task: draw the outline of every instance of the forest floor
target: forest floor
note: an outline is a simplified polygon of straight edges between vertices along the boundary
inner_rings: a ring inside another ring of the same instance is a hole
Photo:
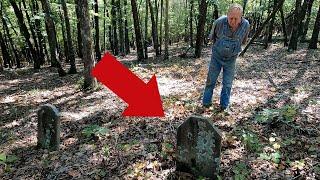
[[[54,69],[46,67],[35,73],[30,67],[17,70],[5,70],[0,76],[0,179],[179,179],[199,179],[188,174],[175,172],[175,162],[176,132],[178,126],[191,115],[199,115],[207,118],[221,130],[223,136],[220,178],[225,179],[233,178],[248,179],[320,179],[320,50],[307,50],[306,46],[302,46],[295,52],[289,54],[281,44],[274,43],[266,51],[259,46],[252,46],[244,56],[239,58],[236,78],[233,87],[231,100],[232,115],[227,115],[216,112],[221,86],[220,80],[214,92],[214,108],[201,109],[201,96],[205,82],[211,53],[209,47],[204,50],[202,58],[179,58],[178,56],[185,49],[174,45],[170,51],[172,56],[170,61],[163,61],[156,58],[149,58],[148,62],[139,64],[130,60],[135,59],[135,53],[119,59],[136,74],[147,82],[153,74],[156,74],[166,116],[162,118],[126,118],[120,115],[127,105],[107,88],[101,85],[98,89],[85,92],[81,90],[82,74],[70,75],[60,78]],[[36,149],[37,111],[38,107],[48,102],[58,108],[61,114],[61,143],[59,151]],[[78,68],[83,68],[79,61]]]

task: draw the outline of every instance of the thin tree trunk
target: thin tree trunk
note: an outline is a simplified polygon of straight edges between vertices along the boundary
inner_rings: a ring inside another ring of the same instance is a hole
[[[41,31],[41,22],[39,17],[36,17],[34,21],[35,29],[37,36],[39,45],[39,49],[38,56],[39,54],[40,63],[42,66],[45,62],[45,57],[44,48],[46,44],[44,42],[44,38]],[[39,12],[39,6],[37,1],[36,0],[32,0],[33,14],[34,18]]]
[[[78,52],[78,57],[81,58],[83,57],[82,50],[83,46],[82,43],[81,28],[80,26],[81,22],[79,20],[81,15],[79,14],[81,14],[79,4],[78,6],[77,0],[74,0],[76,13],[77,21],[77,36]]]
[[[285,47],[289,45],[288,44],[287,31],[284,17],[283,8],[281,8],[280,11],[282,25],[282,29],[284,38],[284,45]]]
[[[207,9],[208,2],[205,0],[200,0],[199,11],[200,12],[198,18],[197,34],[196,39],[195,56],[195,57],[199,58],[201,55],[202,47],[203,43],[204,31],[206,21]]]
[[[243,0],[243,16],[245,13],[246,7],[248,0]]]
[[[194,0],[190,0],[189,20],[189,24],[190,28],[189,26],[190,30],[189,28],[190,34],[189,33],[190,38],[190,47],[191,47],[195,46],[193,44],[193,18],[194,4]]]
[[[309,25],[311,13],[312,7],[314,0],[310,0],[308,4],[307,11],[307,15],[306,20],[304,24],[303,31],[301,37],[301,42],[305,41]]]
[[[6,20],[3,15],[3,6],[1,2],[0,13],[0,17],[2,21],[3,29],[5,30],[5,34],[7,35],[9,43],[13,52],[14,57],[12,58],[15,59],[16,64],[17,68],[21,68],[20,58],[19,57],[16,49],[13,42],[8,26],[6,22]]]
[[[2,53],[2,54],[4,61],[4,67],[7,68],[7,67],[12,68],[12,64],[11,63],[12,59],[9,53],[9,50],[5,42],[2,32],[0,30],[0,45]]]
[[[317,16],[315,22],[313,31],[311,39],[309,45],[309,49],[317,49],[318,38],[319,34],[320,26],[320,4],[319,6]]]
[[[114,50],[113,35],[113,31],[112,33],[113,30],[111,24],[109,24],[108,29],[108,33],[109,39],[108,37],[109,40],[110,48],[113,54],[114,54]],[[109,18],[110,17],[108,9],[107,10],[107,17]]]
[[[274,25],[276,14],[271,20],[269,24],[268,41],[269,43],[272,42],[272,38],[273,34]],[[274,9],[277,4],[277,0],[273,0],[272,11]]]
[[[145,2],[146,7],[145,14],[145,19],[144,34],[145,32],[144,37],[144,58],[147,59],[148,59],[148,48],[147,50],[148,44],[148,13],[149,9],[148,11],[149,4],[148,6],[148,1]]]
[[[31,22],[30,17],[28,13],[27,8],[25,1],[26,0],[22,0],[22,4],[24,9],[27,20],[28,24],[29,24],[30,30],[34,44],[36,52],[36,57],[38,57],[40,62],[39,63],[43,61],[43,60],[40,59],[40,52],[39,43],[38,43],[36,34],[34,30],[35,30],[35,28],[34,23]]]
[[[139,19],[137,8],[136,0],[131,0],[132,12],[134,22],[135,36],[137,48],[137,55],[138,61],[144,60],[143,59],[144,57],[142,41],[141,34]]]
[[[160,55],[159,48],[158,39],[157,24],[156,24],[154,15],[153,8],[151,2],[151,0],[146,0],[148,1],[150,13],[152,26],[152,35],[154,48],[156,52],[156,56],[159,56]]]
[[[298,36],[298,29],[300,17],[301,1],[303,0],[296,0],[295,8],[295,12],[293,24],[293,28],[292,30],[290,39],[288,49],[289,51],[293,50],[297,50]]]
[[[3,69],[3,57],[2,56],[0,56],[0,72],[2,72],[4,69]],[[1,48],[1,47],[0,47]],[[0,50],[1,50],[1,49]]]
[[[124,0],[124,8],[125,24],[125,54],[129,54],[130,53],[130,49],[129,36],[128,22],[127,7],[128,9],[127,4],[127,0]]]
[[[184,42],[189,42],[187,41],[191,38],[187,37],[191,34],[189,33],[190,31],[188,33],[188,26],[190,26],[188,19],[189,20],[188,18],[190,17],[186,16],[185,15],[184,30]],[[188,0],[185,0],[185,5],[184,9],[188,9]],[[191,1],[193,0],[189,0]]]
[[[105,52],[106,48],[106,18],[104,18],[103,21],[103,35],[104,33],[103,38],[103,54]],[[104,4],[104,17],[106,17],[106,0],[103,0]]]
[[[62,10],[60,6],[59,8],[59,11],[61,26],[63,40],[64,50],[64,54],[66,62],[68,63],[70,62],[68,58],[67,59],[68,53],[68,46],[67,42],[66,33],[64,21],[64,18],[62,14]],[[60,57],[62,57],[61,55],[60,53]]]
[[[95,78],[91,75],[91,71],[95,64],[94,51],[93,47],[92,38],[90,27],[90,17],[88,5],[88,0],[78,0],[77,3],[78,6],[80,11],[78,12],[81,12],[79,18],[81,29],[81,36],[83,44],[82,52],[83,56],[82,61],[83,59],[84,67],[84,81],[83,88],[86,89],[94,88],[97,86],[97,82]]]
[[[66,2],[65,0],[61,0],[63,10],[64,14],[64,19],[66,28],[67,42],[67,52],[66,57],[70,63],[70,68],[68,72],[70,74],[76,74],[77,72],[75,62],[75,57],[73,45],[72,41],[71,30],[69,18]]]
[[[257,30],[251,39],[240,54],[240,56],[243,56],[249,47],[252,43],[260,34],[262,30],[270,20],[279,10],[281,7],[282,9],[283,4],[285,0],[280,0],[278,3],[278,4],[274,10],[273,11],[262,24]]]
[[[160,0],[160,7],[161,5],[160,9],[161,7],[160,12],[160,29],[159,44],[159,49],[161,55],[162,52],[162,48],[163,34],[162,30],[163,20],[163,0]]]
[[[23,35],[25,39],[27,45],[31,53],[31,57],[34,63],[34,69],[40,69],[40,64],[39,59],[30,39],[31,39],[31,37],[28,30],[26,25],[25,24],[23,19],[24,19],[22,11],[19,9],[15,1],[16,0],[9,0],[10,3],[13,8],[18,21],[19,26],[20,30],[20,31]]]
[[[113,53],[114,55],[118,55],[119,53],[118,37],[117,32],[117,12],[116,8],[117,8],[114,0],[111,0],[111,7],[112,5],[111,14],[112,18],[111,22],[112,20],[113,36],[113,42],[114,48]]]
[[[51,15],[51,9],[48,0],[41,0],[41,2],[45,15],[45,21],[47,28],[48,41],[49,43],[50,48],[51,64],[58,68],[58,72],[59,76],[65,76],[66,74],[66,73],[63,69],[59,61],[58,60],[58,48],[56,36],[55,25]]]
[[[302,35],[305,22],[304,20],[305,20],[306,13],[308,4],[310,3],[310,0],[304,0],[302,6],[301,5],[300,16],[299,22],[298,33],[298,40]]]
[[[117,0],[118,14],[119,33],[119,37],[120,43],[119,41],[120,49],[119,47],[120,53],[120,55],[123,56],[125,55],[124,40],[124,33],[123,20],[122,9],[122,5],[121,0]]]
[[[94,0],[94,5],[95,13],[96,13],[94,17],[95,27],[95,53],[96,55],[95,54],[96,61],[100,61],[101,57],[100,42],[99,21],[99,9],[98,0]]]
[[[169,42],[169,19],[168,21],[169,17],[169,0],[165,0],[165,53],[164,58],[165,60],[169,59],[169,52],[168,48]]]

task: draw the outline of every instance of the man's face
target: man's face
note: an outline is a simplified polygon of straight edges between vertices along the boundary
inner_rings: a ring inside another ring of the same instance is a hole
[[[230,26],[234,29],[236,29],[239,25],[241,21],[241,17],[242,15],[240,10],[235,8],[233,9],[229,12],[227,16],[228,18],[228,22]]]

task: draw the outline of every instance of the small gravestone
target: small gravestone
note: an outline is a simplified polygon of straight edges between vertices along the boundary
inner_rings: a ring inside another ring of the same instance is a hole
[[[195,116],[191,116],[182,124],[178,127],[177,134],[177,164],[176,162],[177,167],[176,170],[179,171],[190,173],[198,177],[199,176],[206,177],[212,179],[216,179],[219,171],[220,165],[221,141],[222,137],[221,134],[217,128],[215,128],[209,120],[201,117]]]
[[[60,139],[60,117],[58,109],[52,105],[48,104],[41,106],[37,113],[38,117],[38,121],[37,140],[38,138],[37,145],[40,148],[50,149],[53,150],[57,150],[59,149]]]

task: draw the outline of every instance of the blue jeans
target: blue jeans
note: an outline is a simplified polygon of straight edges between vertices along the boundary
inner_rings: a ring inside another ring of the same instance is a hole
[[[205,89],[203,95],[203,105],[211,105],[212,103],[213,90],[215,87],[217,79],[221,71],[222,68],[223,72],[223,76],[222,87],[220,98],[220,106],[223,108],[227,108],[229,104],[232,85],[233,79],[234,79],[235,71],[236,58],[231,59],[227,59],[227,60],[222,58],[216,57],[212,55],[211,60],[209,66],[208,74]]]

